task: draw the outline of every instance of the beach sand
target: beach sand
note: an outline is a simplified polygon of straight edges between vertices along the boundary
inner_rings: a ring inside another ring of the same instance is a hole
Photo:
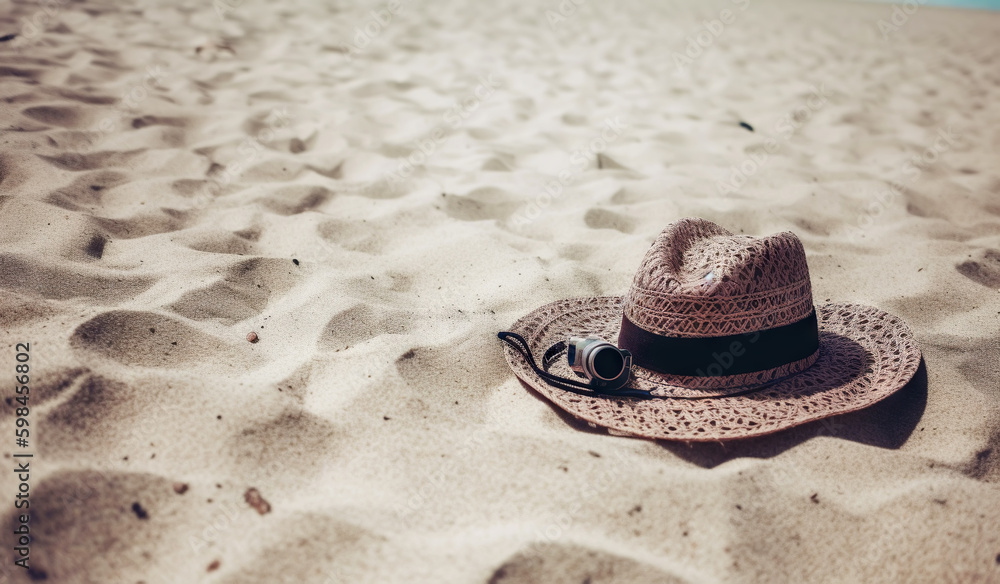
[[[1000,582],[1000,43],[1000,14],[924,7],[895,15],[892,5],[748,0],[706,3],[402,2],[364,5],[252,1],[16,1],[1,19],[0,72],[0,322],[4,375],[14,375],[16,343],[30,343],[30,447],[16,448],[13,386],[6,379],[0,441],[9,468],[15,452],[30,452],[30,572],[14,565],[17,473],[2,473],[4,582],[244,583],[965,582]],[[913,384],[870,409],[745,442],[690,445],[613,436],[566,416],[517,381],[505,364],[496,334],[542,303],[564,298],[625,293],[648,246],[668,222],[696,215],[750,236],[793,230],[807,250],[815,300],[872,304],[907,320],[926,359]]]

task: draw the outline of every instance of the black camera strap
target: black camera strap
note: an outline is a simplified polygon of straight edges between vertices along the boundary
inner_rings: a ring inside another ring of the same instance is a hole
[[[618,389],[597,387],[591,384],[551,374],[547,370],[551,362],[560,354],[565,351],[567,346],[565,341],[557,342],[547,349],[542,358],[542,367],[538,366],[525,339],[517,333],[502,331],[498,333],[498,337],[520,353],[534,372],[548,384],[561,389],[585,396],[624,397],[646,399],[656,397],[648,392],[623,387]]]

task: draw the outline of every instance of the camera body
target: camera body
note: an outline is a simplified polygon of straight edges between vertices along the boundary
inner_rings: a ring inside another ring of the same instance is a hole
[[[587,379],[591,385],[596,387],[617,389],[622,387],[626,384],[631,371],[632,356],[629,351],[621,349],[599,337],[593,336],[586,337],[570,337],[567,343],[567,357],[570,368]]]

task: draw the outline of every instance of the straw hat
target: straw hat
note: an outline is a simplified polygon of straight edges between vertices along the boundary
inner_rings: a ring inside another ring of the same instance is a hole
[[[734,234],[704,219],[683,219],[667,226],[652,245],[636,273],[627,295],[563,300],[542,306],[517,321],[510,330],[522,336],[536,361],[545,363],[549,374],[575,379],[564,354],[553,360],[543,357],[548,349],[571,336],[597,335],[633,353],[633,367],[627,388],[649,393],[649,399],[575,393],[544,382],[520,352],[504,343],[506,360],[517,377],[573,416],[626,435],[689,441],[719,441],[764,435],[804,423],[865,408],[901,389],[916,372],[922,355],[909,328],[900,318],[873,307],[848,304],[814,305],[804,248],[791,231],[760,238]]]

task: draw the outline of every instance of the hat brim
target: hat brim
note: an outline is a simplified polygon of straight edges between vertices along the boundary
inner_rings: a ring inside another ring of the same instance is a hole
[[[532,370],[521,354],[504,344],[505,358],[516,376],[559,407],[575,417],[622,434],[648,438],[689,441],[722,441],[765,435],[805,423],[866,408],[898,391],[914,376],[922,356],[910,330],[900,318],[873,307],[847,304],[829,304],[816,307],[820,339],[819,355],[814,363],[802,372],[740,395],[723,395],[712,391],[686,388],[667,375],[645,370],[629,382],[637,387],[673,397],[650,399],[631,399],[583,396],[548,385]],[[616,344],[624,301],[623,296],[561,300],[538,308],[516,322],[511,329],[526,339],[537,361],[549,346],[570,336],[596,335]],[[562,364],[554,365],[551,372],[572,377],[570,370]]]

